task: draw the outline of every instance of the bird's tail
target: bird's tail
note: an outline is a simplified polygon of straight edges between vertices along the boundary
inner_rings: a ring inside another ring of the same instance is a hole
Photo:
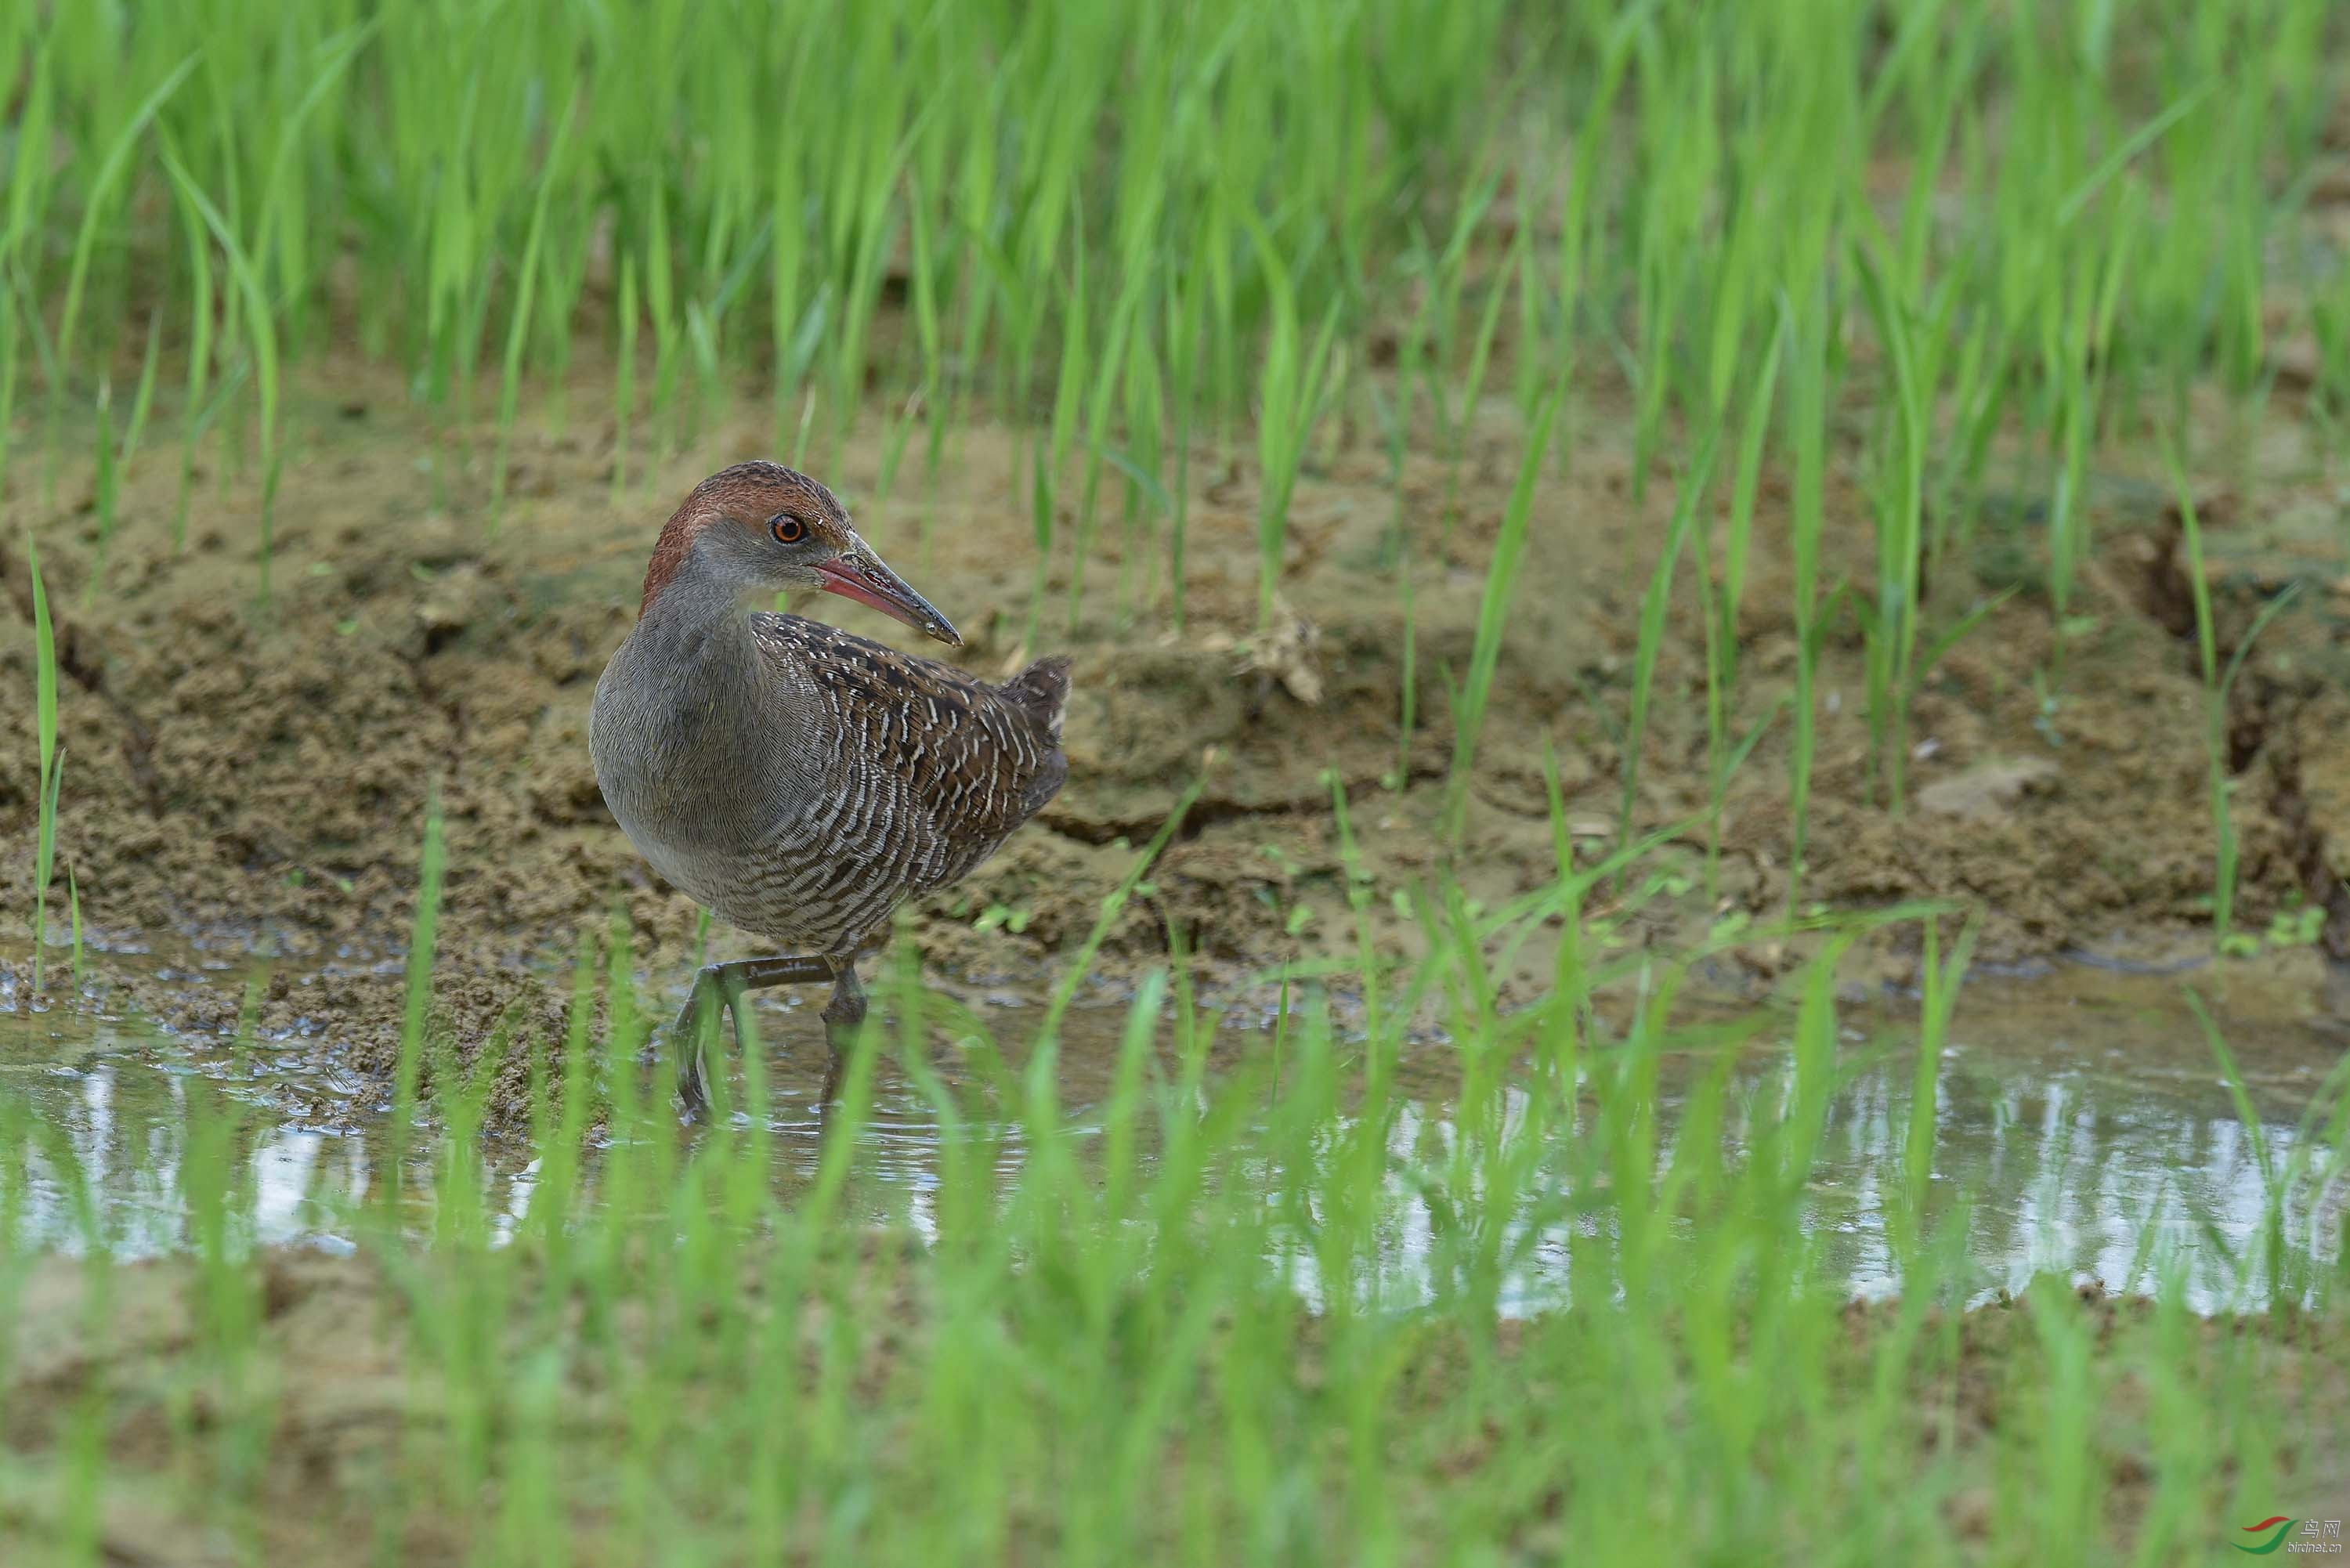
[[[1061,736],[1066,702],[1070,692],[1070,660],[1056,655],[1035,661],[998,689],[1006,699],[1045,725],[1056,742]]]

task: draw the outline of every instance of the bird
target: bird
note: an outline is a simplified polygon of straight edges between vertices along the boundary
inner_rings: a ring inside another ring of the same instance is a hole
[[[723,921],[776,944],[775,954],[701,968],[672,1030],[682,1055],[678,1094],[690,1116],[704,1107],[701,1035],[723,1007],[742,1041],[746,992],[764,986],[831,982],[824,1017],[831,1058],[822,1098],[828,1102],[868,1005],[855,969],[900,903],[962,880],[1058,794],[1068,772],[1061,738],[1071,682],[1067,659],[1043,658],[1000,685],[811,618],[757,608],[782,590],[819,590],[883,612],[950,648],[962,646],[953,624],[881,559],[825,483],[777,462],[753,461],[728,467],[697,483],[666,523],[650,552],[637,618],[598,680],[588,738],[599,791],[625,836],[654,870]]]

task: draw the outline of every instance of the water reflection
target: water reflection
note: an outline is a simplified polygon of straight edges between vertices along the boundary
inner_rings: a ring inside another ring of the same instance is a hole
[[[2249,1273],[2267,1212],[2268,1184],[2224,1083],[2209,1075],[2199,1085],[2168,1071],[2088,1073],[1995,1031],[1947,1051],[1934,1072],[1933,1184],[1942,1213],[1964,1212],[1969,1254],[1981,1272],[1977,1300],[2022,1288],[2035,1273],[2053,1272],[2117,1292],[2152,1292],[2168,1267],[2181,1270],[2192,1300],[2216,1310],[2262,1282]],[[1900,1284],[1887,1223],[1898,1199],[1913,1080],[1909,1062],[1865,1070],[1832,1105],[1810,1209],[1829,1264],[1862,1295],[1893,1294]],[[2296,1145],[2299,1106],[2276,1095],[2261,1118],[2261,1137],[2274,1170],[2289,1165]],[[2304,1189],[2287,1211],[2321,1257],[2334,1255],[2325,1207]]]
[[[1931,1066],[1932,1213],[1963,1222],[1978,1300],[2050,1271],[2119,1292],[2150,1291],[2174,1269],[2199,1308],[2222,1309],[2252,1286],[2271,1171],[2307,1156],[2311,1172],[2287,1209],[2293,1240],[2322,1259],[2335,1255],[2344,1204],[2326,1148],[2300,1149],[2300,1117],[2340,1047],[2293,1020],[2229,1023],[2259,1128],[2257,1149],[2189,1012],[2163,995],[2095,1006],[2054,981],[1970,989],[1950,1049]],[[101,1008],[0,1014],[0,1115],[35,1127],[16,1210],[23,1240],[73,1251],[97,1241],[131,1256],[185,1244],[192,1213],[179,1176],[192,1137],[224,1137],[237,1194],[261,1241],[348,1248],[338,1217],[396,1189],[421,1225],[433,1173],[420,1157],[392,1169],[380,1110],[309,1044],[173,1039]],[[1825,1269],[1864,1296],[1899,1289],[1894,1235],[1917,1069],[1897,1017],[1854,1010],[1804,1206]],[[946,1152],[934,1106],[902,1074],[884,1068],[860,1141],[854,1218],[893,1220],[931,1235]],[[1569,1217],[1564,1162],[1548,1169],[1530,1196],[1502,1310],[1520,1313],[1570,1299],[1569,1258],[1592,1221]],[[1407,1170],[1399,1170],[1379,1263],[1354,1289],[1393,1304],[1430,1293],[1434,1220]],[[823,1141],[812,1104],[818,1062],[775,1051],[776,1180],[788,1192],[812,1179]],[[1399,1166],[1440,1158],[1456,1137],[1443,1096],[1451,1054],[1435,1045],[1406,1066],[1409,1093],[1390,1134]],[[1116,1010],[1076,1011],[1064,1029],[1061,1093],[1078,1116],[1106,1098],[1124,1017]],[[1768,1044],[1747,1049],[1732,1073],[1723,1137],[1734,1153],[1775,1123],[1792,1086],[1792,1065]],[[993,1170],[1009,1182],[1024,1158],[1016,1127],[984,1121],[985,1086],[948,1060],[940,1068],[972,1118],[962,1136],[991,1139]],[[536,1166],[493,1150],[483,1178],[495,1235],[511,1235],[535,1190]],[[1711,1056],[1694,1053],[1666,1061],[1659,1153],[1669,1160],[1678,1116]],[[1023,1039],[1034,1013],[1004,1005],[991,1010],[1001,1039]],[[1301,1289],[1321,1290],[1304,1255],[1291,1261]]]
[[[273,1243],[348,1245],[328,1225],[334,1208],[366,1198],[380,1158],[380,1136],[353,1133],[339,1122],[308,1120],[289,1109],[294,1099],[316,1096],[315,1084],[298,1096],[284,1087],[301,1070],[264,1052],[244,1057],[168,1040],[120,1019],[59,1011],[30,1018],[0,1016],[0,1113],[21,1112],[30,1135],[19,1235],[31,1244],[78,1251],[98,1241],[123,1256],[142,1256],[186,1244],[191,1221],[190,1197],[181,1179],[193,1137],[213,1136],[226,1141],[224,1168],[241,1189],[221,1195],[234,1208],[249,1204],[259,1239]]]

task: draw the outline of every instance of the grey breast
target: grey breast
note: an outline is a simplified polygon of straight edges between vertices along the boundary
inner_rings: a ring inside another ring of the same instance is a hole
[[[785,712],[756,692],[720,680],[692,685],[661,677],[671,661],[630,638],[606,669],[591,711],[590,747],[599,784],[618,823],[656,872],[729,923],[785,939],[806,935],[797,894],[816,869],[817,847],[795,824],[823,798],[823,788],[806,765],[825,752],[806,711]]]

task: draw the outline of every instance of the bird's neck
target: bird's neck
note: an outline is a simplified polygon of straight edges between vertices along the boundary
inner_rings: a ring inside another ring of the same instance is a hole
[[[654,596],[600,679],[591,711],[589,739],[600,787],[616,817],[663,874],[706,902],[744,857],[774,836],[779,826],[823,794],[829,748],[816,742],[811,728],[817,712],[792,675],[760,648],[746,592],[736,583],[710,580],[688,566]]]
[[[762,697],[764,669],[751,628],[752,606],[742,584],[698,571],[691,561],[646,606],[629,640],[638,679],[664,688],[681,703],[705,709],[711,704],[756,704]]]
[[[815,710],[795,680],[762,650],[753,630],[750,592],[737,581],[713,580],[688,565],[650,600],[599,682],[591,722],[591,741],[606,797],[630,832],[689,833],[710,842],[746,843],[764,838],[795,805],[817,793],[827,752],[810,743]]]

